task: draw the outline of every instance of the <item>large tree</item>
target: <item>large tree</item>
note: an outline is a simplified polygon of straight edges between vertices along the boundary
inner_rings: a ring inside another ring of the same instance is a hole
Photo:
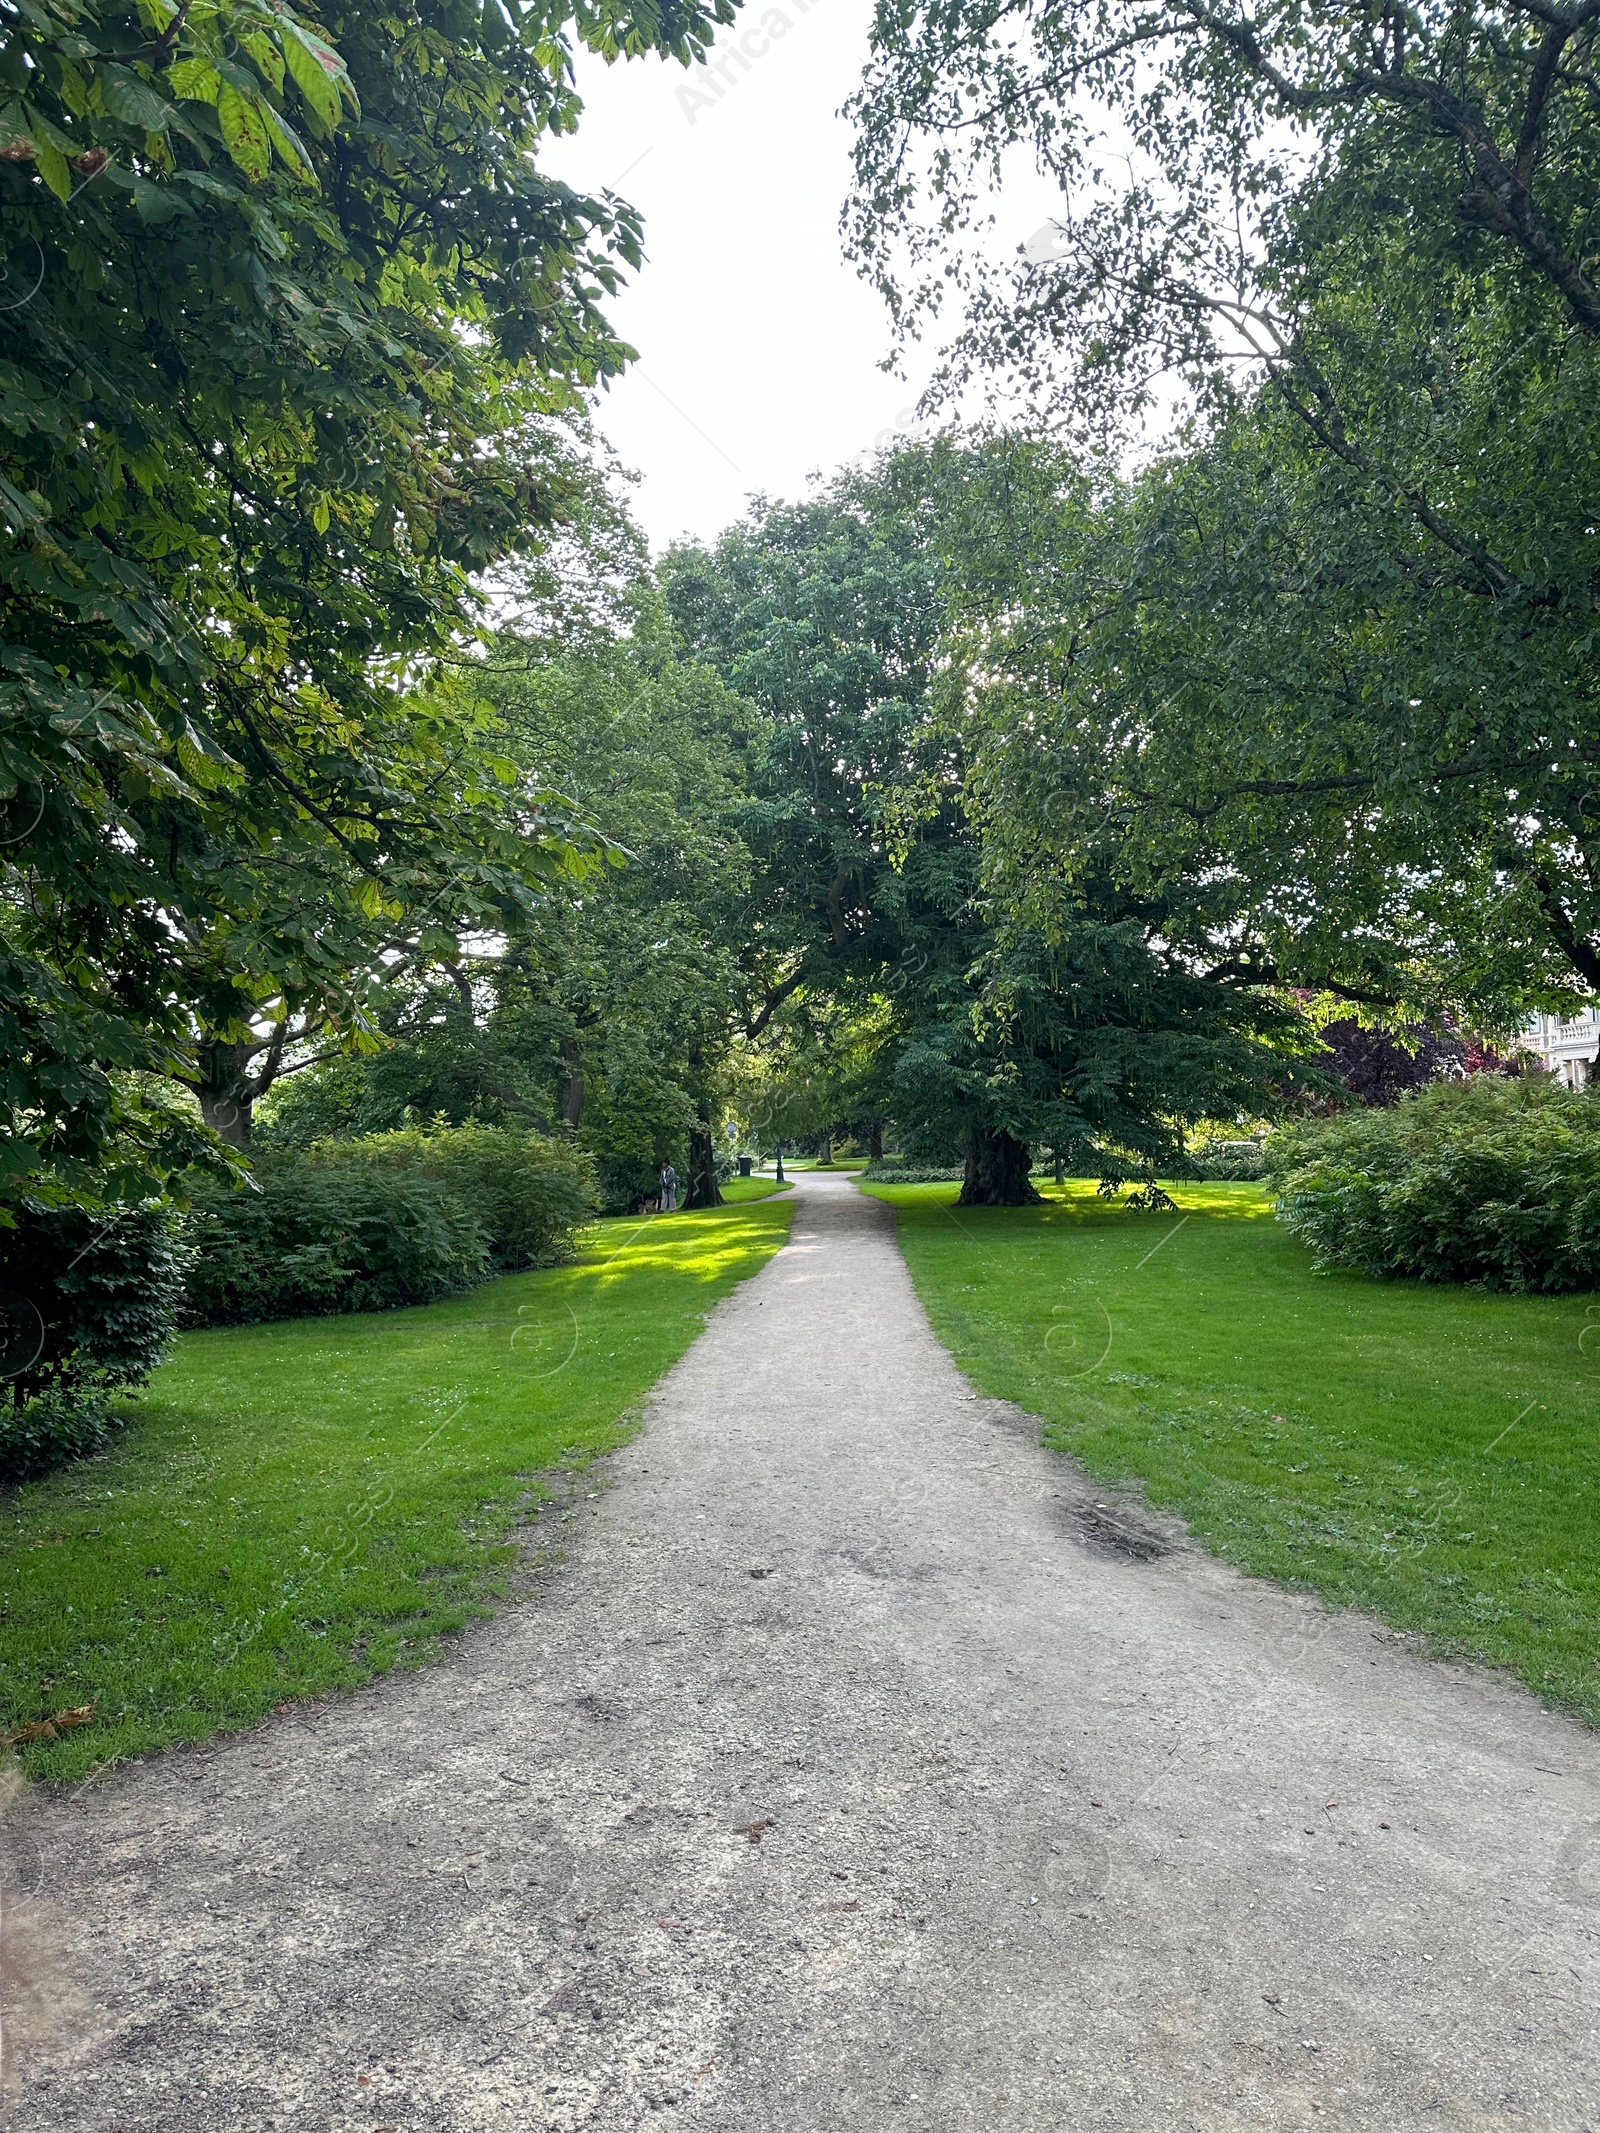
[[[909,327],[954,286],[969,300],[947,378],[1008,371],[1051,417],[1103,437],[1150,407],[1156,378],[1181,376],[1196,420],[1186,442],[1131,490],[1107,482],[1098,524],[1060,540],[1060,513],[1046,505],[1055,560],[1029,594],[1059,653],[1050,689],[1035,692],[1040,738],[1012,734],[1003,774],[1024,795],[1023,868],[1070,862],[1079,795],[1112,793],[1134,866],[1231,869],[1285,974],[1382,996],[1511,1015],[1518,992],[1551,998],[1600,985],[1600,811],[1591,774],[1600,739],[1593,650],[1600,555],[1592,518],[1600,461],[1600,316],[1591,237],[1600,204],[1600,122],[1592,69],[1600,12],[1590,5],[1150,7],[1137,0],[1054,10],[1027,1],[997,10],[884,5],[861,115],[857,240]],[[1023,145],[1064,191],[1057,215],[1009,264],[951,249],[987,172]]]
[[[637,576],[607,628],[597,614],[608,603],[586,593],[587,556],[574,577],[572,607],[589,617],[571,642],[507,628],[477,662],[477,686],[498,712],[504,746],[533,783],[557,785],[607,841],[607,864],[555,884],[509,933],[478,940],[426,973],[395,965],[380,1014],[381,1042],[366,1056],[317,1063],[272,1106],[273,1132],[298,1138],[384,1130],[411,1116],[475,1117],[570,1133],[594,1155],[610,1205],[650,1195],[665,1156],[682,1166],[693,1204],[716,1204],[715,1117],[728,1050],[751,1016],[756,979],[740,961],[752,864],[739,832],[748,710],[707,667],[676,657],[657,593]]]
[[[879,1053],[877,1075],[901,1124],[967,1149],[966,1202],[1013,1203],[1028,1196],[1029,1148],[1041,1142],[1103,1158],[1110,1172],[1175,1154],[1186,1122],[1265,1104],[1293,1049],[1294,1018],[1221,948],[1192,884],[1157,896],[1130,888],[1108,863],[1056,878],[1051,910],[1015,925],[991,905],[980,826],[967,802],[969,695],[987,687],[978,616],[1006,616],[1018,601],[1018,559],[1001,543],[975,543],[965,520],[974,495],[997,471],[983,452],[943,447],[840,478],[810,505],[759,508],[713,550],[670,558],[668,587],[680,626],[762,713],[751,764],[752,930],[782,935],[792,999],[852,1013]]]
[[[749,721],[747,708],[707,665],[678,657],[659,593],[641,585],[625,628],[604,644],[550,658],[525,640],[501,638],[487,688],[503,712],[512,745],[535,777],[566,789],[612,842],[620,862],[547,904],[511,946],[496,975],[496,1028],[544,1061],[558,1115],[592,1147],[614,1192],[645,1193],[664,1156],[685,1157],[686,1207],[719,1204],[715,1134],[721,1071],[730,1045],[755,1013],[761,973],[745,956],[751,859],[741,832]]]
[[[189,1081],[218,1126],[240,1137],[285,1032],[362,1022],[364,978],[389,953],[449,953],[464,928],[511,925],[564,859],[563,827],[438,662],[474,621],[470,579],[559,520],[580,478],[551,416],[628,357],[598,307],[639,244],[631,211],[540,177],[532,157],[544,135],[576,123],[569,41],[602,53],[697,54],[730,0],[553,11],[411,0],[308,17],[264,0],[39,0],[7,14],[0,56],[6,346],[0,360],[0,503],[10,527],[0,566],[1,1035],[5,1056],[5,1187],[94,1199],[114,1155],[127,1160],[116,1190],[145,1191],[178,1156],[119,1069],[152,1067]]]

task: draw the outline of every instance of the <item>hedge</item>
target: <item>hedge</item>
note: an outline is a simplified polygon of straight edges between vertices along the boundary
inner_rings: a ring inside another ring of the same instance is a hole
[[[1487,1073],[1423,1088],[1387,1108],[1356,1111],[1283,1130],[1267,1144],[1280,1218],[1312,1248],[1319,1266],[1349,1268],[1377,1276],[1478,1283],[1498,1289],[1550,1292],[1592,1287],[1600,1278],[1600,1096],[1568,1090],[1542,1075],[1511,1080]]]
[[[484,1227],[443,1187],[411,1170],[392,1173],[360,1166],[309,1162],[302,1158],[268,1155],[257,1158],[252,1186],[235,1191],[203,1190],[188,1227],[196,1252],[189,1279],[186,1316],[199,1324],[251,1322],[325,1313],[365,1311],[426,1303],[472,1285],[486,1275],[491,1261]]]
[[[409,1306],[469,1288],[492,1274],[556,1262],[572,1254],[575,1231],[595,1205],[593,1174],[586,1156],[566,1142],[502,1127],[441,1125],[318,1143],[303,1153],[264,1151],[255,1157],[253,1186],[238,1192],[204,1188],[189,1229],[196,1250],[186,1309],[191,1323],[216,1324]]]
[[[328,1141],[313,1145],[308,1161],[332,1167],[357,1166],[374,1173],[421,1175],[441,1185],[483,1226],[494,1268],[506,1272],[570,1258],[577,1228],[593,1214],[599,1200],[590,1156],[571,1142],[516,1129],[474,1124],[442,1125],[389,1131],[350,1141]]]
[[[182,1297],[188,1256],[169,1213],[152,1205],[92,1214],[23,1204],[12,1228],[0,1230],[0,1273],[4,1338],[0,1374],[0,1482],[15,1483],[98,1448],[116,1422],[112,1396],[137,1386],[166,1357]]]

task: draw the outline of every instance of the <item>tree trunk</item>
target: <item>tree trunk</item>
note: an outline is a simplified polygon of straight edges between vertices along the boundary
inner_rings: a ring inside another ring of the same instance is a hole
[[[586,1098],[586,1089],[583,1071],[581,1064],[574,1064],[570,1068],[562,1095],[560,1108],[563,1122],[575,1129],[580,1125]]]
[[[870,1123],[868,1133],[868,1149],[870,1161],[875,1163],[881,1161],[883,1154],[883,1121],[875,1118]]]
[[[816,1159],[819,1165],[831,1166],[833,1162],[833,1135],[831,1130],[822,1136],[819,1143],[818,1154]]]
[[[700,1122],[690,1131],[687,1193],[683,1203],[686,1210],[716,1207],[724,1204],[716,1179],[715,1148],[710,1126]]]
[[[245,1148],[250,1143],[253,1103],[259,1091],[250,1071],[250,1061],[261,1045],[247,1040],[203,1039],[197,1048],[197,1074],[194,1086],[204,1122],[231,1146]]]
[[[1003,1132],[973,1128],[969,1136],[964,1179],[958,1205],[1020,1206],[1038,1202],[1040,1197],[1029,1180],[1030,1155],[1028,1146]]]

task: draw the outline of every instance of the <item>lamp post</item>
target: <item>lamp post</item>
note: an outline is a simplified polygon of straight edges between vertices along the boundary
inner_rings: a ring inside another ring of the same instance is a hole
[[[780,1140],[776,1145],[776,1169],[775,1174],[777,1183],[781,1184],[786,1182],[782,1157],[783,1144]]]

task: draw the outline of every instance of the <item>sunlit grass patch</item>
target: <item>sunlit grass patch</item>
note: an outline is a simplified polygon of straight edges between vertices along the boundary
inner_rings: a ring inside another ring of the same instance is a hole
[[[710,1306],[767,1261],[786,1238],[794,1203],[783,1197],[715,1211],[593,1224],[577,1264],[515,1276],[427,1308],[188,1334],[104,1455],[0,1499],[0,1705],[8,1730],[93,1702],[94,1722],[21,1749],[34,1774],[70,1780],[104,1763],[256,1720],[284,1700],[346,1688],[419,1656],[502,1596],[517,1551],[511,1533],[551,1483],[622,1441],[643,1396],[693,1341]]]
[[[753,1175],[748,1178],[734,1178],[723,1182],[720,1188],[724,1198],[730,1205],[746,1204],[768,1198],[789,1189],[788,1180],[780,1184],[775,1178]]]
[[[1515,1669],[1535,1691],[1600,1723],[1600,1305],[1585,1297],[1532,1298],[1312,1272],[1308,1253],[1274,1221],[1264,1188],[1239,1184],[1173,1185],[1177,1215],[1136,1215],[1097,1199],[1092,1185],[1072,1183],[1030,1210],[957,1209],[954,1185],[866,1187],[897,1208],[904,1255],[936,1329],[974,1383],[1045,1418],[1047,1440],[1077,1453],[1100,1479],[1142,1481],[1152,1501],[1179,1511],[1210,1547],[1243,1566],[1369,1609],[1449,1650]]]

